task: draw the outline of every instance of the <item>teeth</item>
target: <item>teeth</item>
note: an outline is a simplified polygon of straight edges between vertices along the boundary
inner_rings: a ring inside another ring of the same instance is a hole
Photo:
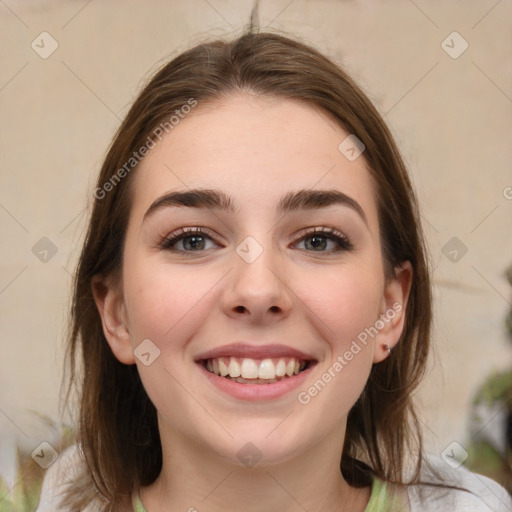
[[[228,375],[228,368],[222,359],[219,359],[219,367],[220,375],[224,377],[224,376]]]
[[[250,358],[239,359],[235,357],[221,358],[210,359],[206,361],[206,369],[211,372],[224,377],[228,377],[232,378],[238,382],[247,382],[247,380],[258,380],[267,381],[267,383],[276,382],[276,378],[290,377],[299,373],[306,367],[306,361],[300,361],[294,358],[290,358],[287,362],[284,358],[280,358],[276,361],[269,358],[258,361]]]
[[[275,368],[273,363],[271,359],[264,359],[260,364],[259,369],[259,373],[258,375],[259,379],[274,379],[275,377]]]
[[[253,379],[258,378],[259,374],[259,370],[258,366],[254,360],[246,358],[247,359],[243,359],[241,366],[241,376],[246,379]]]
[[[232,378],[239,377],[241,374],[241,369],[239,364],[236,358],[232,357],[230,358],[229,369],[229,373],[230,377],[234,377]]]
[[[285,359],[280,358],[276,366],[275,375],[279,377],[284,377],[286,373],[286,364],[284,360]]]

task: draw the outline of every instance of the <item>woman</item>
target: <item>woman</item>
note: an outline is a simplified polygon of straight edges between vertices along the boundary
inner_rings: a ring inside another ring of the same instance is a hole
[[[445,465],[424,465],[421,436],[411,397],[424,372],[429,346],[431,318],[431,287],[415,196],[395,143],[379,114],[353,81],[333,63],[309,46],[283,36],[251,31],[231,42],[217,41],[196,46],[165,65],[139,95],[115,137],[98,178],[91,220],[76,274],[69,351],[72,376],[78,370],[77,357],[81,356],[81,402],[77,446],[61,455],[46,477],[38,510],[112,510],[121,511],[228,510],[331,511],[414,510],[495,510],[496,503],[512,507],[506,492],[492,481]]]

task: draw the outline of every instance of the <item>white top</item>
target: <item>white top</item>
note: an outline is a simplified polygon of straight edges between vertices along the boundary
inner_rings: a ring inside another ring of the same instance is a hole
[[[444,484],[460,487],[469,491],[438,488],[427,485],[414,485],[408,486],[408,494],[411,506],[411,512],[502,512],[512,512],[512,497],[503,487],[493,480],[485,476],[470,471],[462,465],[454,469],[440,457],[430,454],[426,457],[431,466],[442,475]],[[423,481],[439,482],[426,471],[422,473]]]
[[[449,489],[420,484],[407,486],[407,490],[410,503],[410,512],[512,512],[512,498],[503,487],[489,478],[469,471],[463,465],[455,469],[451,467],[440,457],[428,455],[428,461],[443,477],[443,483],[468,489],[468,491]],[[78,475],[82,462],[78,447],[74,445],[62,452],[56,462],[48,469],[43,482],[39,503],[36,512],[72,512],[59,506],[59,496],[63,485],[67,484]],[[422,475],[424,481],[431,482],[437,481],[425,471]],[[84,512],[97,512],[98,508],[91,504]],[[388,512],[383,510],[379,512]]]

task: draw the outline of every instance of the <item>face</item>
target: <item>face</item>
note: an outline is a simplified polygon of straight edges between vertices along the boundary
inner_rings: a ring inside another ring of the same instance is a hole
[[[137,364],[146,391],[157,408],[162,438],[240,464],[239,450],[250,441],[266,462],[277,463],[312,448],[324,439],[343,436],[347,414],[365,386],[371,367],[387,357],[386,344],[394,346],[400,335],[407,292],[406,269],[387,282],[384,275],[375,191],[363,155],[351,162],[337,148],[348,134],[326,114],[297,101],[240,95],[196,107],[144,160],[134,175],[132,204],[124,250],[122,282],[109,286],[106,295],[96,294],[106,336],[116,356],[125,364]],[[210,192],[196,195],[193,203],[176,194],[197,189]]]

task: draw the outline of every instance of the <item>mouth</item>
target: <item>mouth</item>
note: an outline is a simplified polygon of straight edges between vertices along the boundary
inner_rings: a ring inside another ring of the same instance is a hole
[[[294,347],[280,344],[265,344],[257,343],[238,342],[218,347],[197,355],[194,360],[201,373],[214,388],[240,401],[250,401],[254,402],[272,400],[289,395],[300,386],[304,386],[310,375],[314,366],[319,362],[313,355],[301,351]]]
[[[297,357],[277,357],[258,359],[246,357],[226,356],[202,359],[196,361],[201,365],[209,372],[219,377],[242,384],[262,385],[271,384],[290,379],[311,368],[317,362],[313,360],[308,360]]]

